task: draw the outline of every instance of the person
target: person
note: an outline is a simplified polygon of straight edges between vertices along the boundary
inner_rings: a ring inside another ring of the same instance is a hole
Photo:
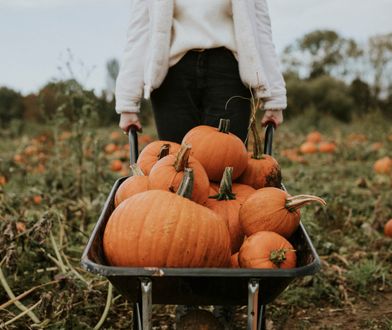
[[[199,125],[208,125],[217,127],[221,118],[230,119],[230,131],[245,141],[247,137],[251,112],[250,99],[259,100],[265,112],[262,117],[261,125],[272,122],[277,126],[283,122],[283,111],[287,105],[285,84],[273,42],[267,0],[131,0],[131,15],[124,54],[116,84],[116,110],[120,115],[119,127],[126,133],[131,126],[142,129],[138,114],[142,98],[151,99],[159,139],[181,143],[183,136],[192,128]],[[229,329],[231,309],[219,305],[214,311],[217,316]],[[191,306],[180,306],[177,310],[178,314],[185,313]]]
[[[249,124],[251,97],[261,101],[263,113],[261,125],[272,122],[277,126],[283,122],[283,110],[287,107],[285,82],[280,69],[280,65],[272,39],[271,24],[266,0],[248,0],[244,1],[226,0],[131,0],[131,15],[124,54],[116,84],[116,112],[120,114],[119,126],[126,133],[131,126],[142,129],[138,114],[142,98],[151,99],[159,139],[181,142],[183,136],[193,127],[204,124],[217,127],[221,117],[231,119],[230,131],[245,141]]]

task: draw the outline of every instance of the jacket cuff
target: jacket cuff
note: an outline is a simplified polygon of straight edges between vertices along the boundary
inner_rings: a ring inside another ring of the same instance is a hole
[[[139,113],[140,111],[140,104],[134,103],[130,103],[128,104],[116,104],[115,111],[119,114],[123,113],[124,112],[128,112]]]

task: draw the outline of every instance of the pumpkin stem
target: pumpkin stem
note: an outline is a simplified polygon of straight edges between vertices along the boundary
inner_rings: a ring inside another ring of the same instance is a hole
[[[221,180],[218,194],[208,197],[211,198],[216,199],[220,201],[223,200],[232,200],[236,199],[235,195],[232,191],[232,179],[233,167],[226,167],[224,171],[223,176]]]
[[[285,207],[291,212],[293,212],[298,209],[305,205],[315,202],[317,202],[325,206],[326,202],[321,198],[316,196],[310,195],[296,195],[298,196],[287,197]]]
[[[135,164],[130,165],[130,170],[131,176],[144,176],[144,173],[143,172],[138,165],[138,164],[135,163]]]
[[[168,155],[169,155],[170,148],[170,144],[163,144],[157,156],[158,160],[159,160]]]
[[[291,249],[279,248],[281,249],[273,250],[271,251],[269,259],[272,262],[277,266],[280,267],[280,266],[286,259],[286,252],[291,251],[295,252],[296,251]]]
[[[185,143],[181,145],[181,147],[176,156],[176,159],[174,163],[174,168],[175,168],[177,172],[182,172],[188,165],[189,156],[190,156],[191,145]]]
[[[218,131],[224,133],[229,134],[230,126],[230,119],[225,119],[221,118],[219,124]]]
[[[193,190],[193,184],[194,180],[193,169],[191,168],[185,168],[184,171],[184,175],[176,194],[185,198],[191,199]]]
[[[251,122],[250,126],[254,141],[253,144],[253,153],[252,158],[253,158],[258,160],[263,158],[263,154],[262,143],[260,136],[258,132],[255,118],[253,118]]]

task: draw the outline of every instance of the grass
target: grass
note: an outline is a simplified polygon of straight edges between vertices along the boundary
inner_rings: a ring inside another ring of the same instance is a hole
[[[79,265],[80,256],[99,214],[101,208],[114,180],[122,174],[110,172],[110,161],[118,156],[126,164],[127,154],[109,155],[104,153],[105,144],[112,142],[123,147],[128,139],[122,134],[113,141],[111,131],[119,131],[117,127],[99,128],[90,120],[88,110],[75,114],[72,121],[61,115],[45,125],[13,123],[9,128],[0,132],[0,176],[5,176],[8,182],[0,188],[0,262],[7,282],[17,296],[36,286],[56,282],[36,289],[20,301],[28,308],[39,302],[34,311],[44,328],[91,329],[97,324],[104,310],[107,296],[107,280],[85,272]],[[291,194],[304,193],[318,195],[327,201],[328,207],[311,206],[302,210],[302,220],[322,260],[322,269],[317,275],[296,280],[288,288],[268,309],[268,316],[276,329],[294,328],[299,329],[337,329],[345,319],[334,320],[333,310],[341,309],[348,314],[366,304],[370,310],[366,323],[358,314],[351,328],[391,329],[390,313],[381,318],[377,313],[385,308],[377,297],[390,297],[392,279],[391,260],[392,240],[383,236],[383,224],[391,217],[392,201],[391,177],[374,173],[372,167],[375,160],[392,154],[392,142],[387,137],[392,134],[392,125],[376,113],[344,125],[327,117],[316,125],[306,116],[289,121],[276,131],[274,142],[274,155],[282,166],[284,183]],[[291,161],[282,154],[283,150],[298,147],[305,139],[307,132],[317,128],[323,134],[325,139],[335,141],[338,150],[333,154],[317,154],[304,156],[304,162]],[[114,300],[102,328],[130,328],[131,305],[114,291]],[[0,320],[9,321],[19,314],[19,310],[11,305],[0,311]],[[11,324],[9,328],[32,327],[32,320],[25,316]],[[10,300],[4,292],[0,290],[0,305]],[[26,148],[33,145],[38,152],[27,157]],[[364,141],[352,140],[353,133],[365,135]],[[155,313],[162,315],[170,312],[163,307]],[[32,198],[37,195],[43,198],[37,205]],[[154,129],[150,126],[144,130],[154,136]],[[22,155],[24,159],[21,163],[15,159],[15,155]],[[66,127],[70,134],[66,139],[62,134]],[[382,142],[381,148],[375,149],[372,144]],[[154,324],[159,327],[162,321],[156,320]],[[296,315],[309,315],[302,319]]]

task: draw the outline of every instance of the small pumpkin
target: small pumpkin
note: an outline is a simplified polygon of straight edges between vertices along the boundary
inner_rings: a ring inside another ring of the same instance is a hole
[[[126,179],[119,187],[116,192],[115,197],[115,208],[124,200],[138,193],[148,190],[148,186],[149,182],[148,177],[144,175],[144,174],[136,163],[130,166],[131,176]]]
[[[375,162],[373,166],[374,171],[378,174],[387,174],[392,173],[392,159],[389,157],[383,157]]]
[[[384,234],[388,237],[392,237],[392,219],[391,219],[389,220],[388,220],[384,227]]]
[[[202,164],[206,171],[210,180],[218,182],[221,180],[224,171],[226,167],[234,167],[233,180],[237,179],[245,169],[247,165],[247,152],[244,144],[237,136],[229,132],[230,120],[228,119],[221,119],[218,128],[203,125],[195,127],[188,132],[183,139],[183,142],[192,145],[192,155]]]
[[[224,220],[214,212],[205,207],[191,201],[183,196],[190,197],[193,183],[193,173],[191,169],[186,169],[184,178],[177,194],[161,190],[151,190],[137,194],[123,201],[112,213],[105,228],[103,238],[103,250],[109,264],[116,266],[145,267],[220,267],[227,266],[230,261],[230,236]]]
[[[118,159],[113,160],[110,164],[110,167],[111,171],[115,172],[119,172],[121,171],[123,167],[123,163]]]
[[[179,186],[182,180],[184,173],[184,169],[188,167],[193,169],[195,179],[194,180],[194,185],[192,197],[192,200],[200,204],[204,204],[207,200],[210,187],[208,177],[203,167],[194,157],[190,156],[191,146],[184,143],[176,155],[168,155],[159,160],[151,169],[149,177],[149,189],[160,189],[172,192],[177,192]]]
[[[300,152],[303,154],[313,154],[317,152],[318,150],[317,145],[315,143],[311,142],[304,142],[300,147]]]
[[[322,136],[320,132],[316,131],[313,131],[309,133],[306,138],[306,141],[309,142],[316,144],[320,143],[322,139]]]
[[[336,144],[332,142],[321,142],[318,147],[318,151],[322,153],[334,153],[336,150]]]
[[[151,169],[156,162],[165,156],[169,154],[176,154],[181,146],[176,143],[162,140],[158,140],[150,143],[142,150],[138,158],[137,163],[138,165],[145,175],[149,175]]]
[[[256,121],[252,120],[250,127],[253,135],[254,140],[253,147],[253,153],[249,153],[248,163],[246,168],[238,180],[238,182],[251,186],[256,189],[259,189],[265,187],[281,187],[281,171],[280,167],[278,163],[273,157],[269,155],[263,154],[261,140],[256,127]]]
[[[241,247],[238,257],[239,264],[241,268],[282,269],[286,269],[295,268],[296,264],[296,254],[292,245],[282,236],[276,233],[268,231],[260,231],[247,238]]]
[[[239,217],[242,228],[247,237],[259,231],[273,231],[287,238],[291,236],[298,227],[300,220],[300,208],[305,205],[313,202],[317,202],[323,205],[326,205],[325,201],[319,197],[310,195],[301,195],[290,197],[288,193],[280,189],[272,187],[267,187],[258,190],[247,199],[240,209]]]

